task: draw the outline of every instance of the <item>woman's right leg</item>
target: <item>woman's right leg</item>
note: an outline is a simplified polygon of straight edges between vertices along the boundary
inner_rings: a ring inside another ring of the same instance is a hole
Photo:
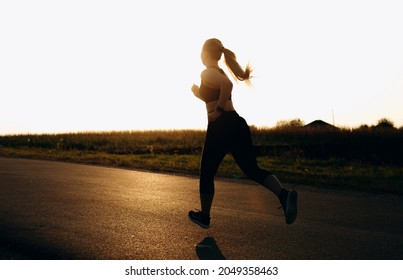
[[[210,213],[215,191],[214,179],[217,172],[220,164],[225,156],[226,152],[223,152],[223,150],[210,147],[206,147],[203,151],[200,170],[200,178],[199,187],[200,197],[202,212],[210,217]]]
[[[225,133],[223,133],[224,128],[222,126],[220,120],[218,120],[209,124],[203,149],[200,167],[200,178],[199,187],[202,211],[204,213],[209,215],[215,191],[214,179],[220,165],[227,152],[227,145],[225,139]]]
[[[193,211],[189,212],[189,217],[192,221],[205,228],[209,227],[210,217],[210,213],[215,191],[214,179],[220,165],[227,152],[227,146],[223,132],[219,121],[209,124],[203,149],[200,167],[200,177],[199,188],[201,208],[201,213],[195,212]]]

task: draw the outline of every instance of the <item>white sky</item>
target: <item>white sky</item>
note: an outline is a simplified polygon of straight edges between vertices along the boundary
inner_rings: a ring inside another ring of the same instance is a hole
[[[234,87],[233,98],[237,111],[253,126],[274,126],[278,121],[299,118],[307,123],[319,118],[333,124],[332,111],[336,126],[354,127],[364,124],[371,125],[385,117],[393,121],[397,127],[403,126],[403,2],[383,0],[377,1],[310,1],[214,0],[192,1],[179,0],[125,1],[115,0],[23,1],[0,1],[0,134],[152,129],[206,128],[204,104],[192,95],[190,88],[193,83],[199,83],[199,73],[203,69],[200,59],[201,46],[207,38],[218,37],[226,47],[234,51],[243,66],[249,61],[254,69],[253,89],[240,83]]]

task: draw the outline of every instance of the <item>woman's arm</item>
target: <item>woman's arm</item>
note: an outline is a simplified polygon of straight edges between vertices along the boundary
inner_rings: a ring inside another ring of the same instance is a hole
[[[223,109],[230,98],[233,86],[232,82],[227,78],[223,80],[220,87],[220,97],[217,106]]]
[[[232,82],[228,78],[227,76],[220,73],[215,70],[211,69],[207,69],[202,72],[202,77],[203,83],[212,88],[220,88],[220,96],[217,105],[216,110],[212,113],[209,114],[209,121],[213,121],[219,118],[227,103],[230,98],[233,86]]]
[[[233,86],[232,82],[230,80],[227,76],[220,73],[215,70],[211,69],[207,69],[202,72],[201,76],[204,83],[208,86],[212,88],[219,88],[220,90],[220,96],[218,101],[218,105],[219,107],[224,108],[227,102],[230,98]]]

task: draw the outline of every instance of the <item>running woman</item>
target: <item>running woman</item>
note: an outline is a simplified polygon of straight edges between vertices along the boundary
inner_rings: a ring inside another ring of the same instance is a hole
[[[250,83],[251,69],[248,64],[244,70],[239,64],[234,53],[230,50],[224,47],[220,40],[213,38],[207,40],[202,47],[201,60],[205,67],[201,74],[201,81],[200,86],[193,84],[191,89],[194,95],[205,102],[208,116],[208,126],[201,159],[199,189],[201,206],[201,210],[191,211],[187,214],[190,220],[203,228],[210,228],[210,213],[215,192],[214,179],[218,169],[225,155],[230,152],[241,169],[250,179],[255,181],[274,193],[279,199],[284,212],[286,224],[292,224],[297,216],[297,192],[293,190],[286,190],[273,173],[259,167],[255,156],[250,129],[244,118],[236,112],[231,98],[233,86],[232,82],[218,64],[223,54],[225,63],[234,79]]]

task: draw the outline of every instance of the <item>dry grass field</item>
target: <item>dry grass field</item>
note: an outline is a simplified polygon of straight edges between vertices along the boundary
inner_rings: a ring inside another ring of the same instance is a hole
[[[371,127],[363,127],[356,129],[342,129],[299,126],[284,126],[264,129],[251,128],[259,165],[272,171],[283,181],[290,184],[303,184],[323,188],[353,189],[363,191],[403,194],[403,129]],[[59,134],[17,135],[0,136],[0,156],[13,157],[22,157],[66,161],[89,164],[97,164],[117,167],[193,175],[197,176],[205,132],[201,130],[155,130],[147,131],[88,132]],[[238,179],[245,178],[229,154],[224,160],[217,176]]]

